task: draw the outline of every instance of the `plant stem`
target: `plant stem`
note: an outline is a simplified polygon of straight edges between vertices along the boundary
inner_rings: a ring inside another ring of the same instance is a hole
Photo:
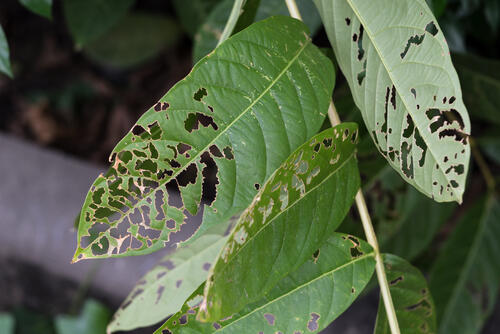
[[[355,197],[356,204],[367,240],[374,250],[376,265],[375,267],[380,290],[387,316],[388,321],[392,334],[400,334],[400,330],[387,279],[385,272],[383,261],[379,248],[377,239],[365,200],[361,189],[359,189]],[[332,126],[339,125],[341,122],[333,101],[330,101],[328,112],[329,119]],[[300,13],[296,4],[295,0],[285,0],[291,17],[302,20]]]
[[[382,257],[379,248],[377,239],[361,187],[355,197],[356,206],[360,216],[367,241],[371,245],[374,250],[376,265],[376,273],[380,288],[380,292],[383,300],[386,311],[388,321],[392,334],[400,334],[399,326],[389,287],[386,276]],[[333,101],[331,101],[328,111],[328,115],[332,126],[335,126],[341,123]]]
[[[229,38],[234,29],[239,18],[242,6],[243,6],[244,0],[235,0],[229,17],[227,21],[221,36],[219,39],[217,46],[221,44],[223,42],[228,38]]]

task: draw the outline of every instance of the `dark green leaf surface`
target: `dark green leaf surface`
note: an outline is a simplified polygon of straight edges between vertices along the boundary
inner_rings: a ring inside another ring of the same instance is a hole
[[[500,164],[500,138],[498,137],[492,137],[488,136],[490,137],[479,138],[477,141],[480,147],[482,152],[490,159],[494,162],[498,164]]]
[[[435,16],[438,18],[443,14],[447,4],[447,0],[426,0],[429,6],[432,10]]]
[[[452,203],[437,203],[426,197],[419,192],[409,186],[404,196],[404,202],[398,214],[401,214],[395,220],[383,222],[384,227],[379,226],[377,233],[379,237],[382,251],[392,253],[409,260],[412,260],[428,247],[441,226],[448,220],[456,205]],[[380,233],[382,228],[384,233]]]
[[[176,12],[178,16],[185,31],[192,37],[196,34],[200,26],[204,23],[211,12],[216,5],[222,1],[220,0],[190,0],[187,3],[186,0],[173,0],[172,2],[174,6]]]
[[[500,125],[500,61],[496,60],[492,60],[468,54],[453,54],[453,61],[457,69],[463,87],[464,101],[474,119],[479,119]]]
[[[295,271],[280,281],[264,298],[253,304],[247,306],[240,312],[224,320],[213,323],[203,323],[196,320],[202,298],[204,285],[200,287],[191,297],[184,306],[182,310],[171,318],[159,329],[155,333],[159,334],[164,333],[198,333],[202,334],[213,333],[261,333],[265,334],[284,333],[315,333],[320,331],[347,309],[362,291],[372,276],[375,263],[371,247],[364,241],[349,235],[334,233],[312,257]]]
[[[161,248],[180,227],[196,215],[203,215],[203,222],[195,237],[212,226],[225,221],[247,208],[258,189],[293,151],[318,131],[325,118],[333,86],[334,73],[331,62],[312,44],[303,23],[287,17],[275,17],[255,24],[221,44],[216,51],[199,62],[188,76],[173,87],[157,104],[147,111],[114,150],[111,156],[112,167],[106,175],[99,176],[92,186],[83,206],[78,233],[78,246],[74,259],[145,254]],[[217,170],[217,183],[213,185],[205,180],[209,167]],[[216,192],[216,198],[200,205],[202,193]]]
[[[121,330],[129,330],[154,324],[164,320],[167,316],[178,312],[186,300],[205,280],[209,269],[225,243],[230,227],[226,224],[220,224],[187,247],[182,248],[164,257],[157,266],[144,276],[134,288],[116,313],[108,327],[108,332],[113,332]]]
[[[13,78],[10,61],[9,48],[7,40],[4,32],[1,26],[0,27],[0,72],[4,73],[5,74],[11,78]]]
[[[402,334],[431,334],[436,333],[436,316],[435,307],[425,278],[420,271],[405,260],[394,255],[388,254],[384,254],[384,262],[387,278],[390,285],[390,290],[394,305],[400,329]],[[391,334],[387,318],[384,305],[382,300],[380,300],[374,334]],[[458,331],[448,333],[467,333]]]
[[[468,139],[470,124],[466,108],[463,103],[459,80],[451,61],[447,44],[435,18],[424,0],[383,0],[377,1],[355,0],[314,0],[322,17],[330,41],[333,47],[340,67],[348,82],[355,101],[362,114],[366,125],[379,150],[395,170],[409,183],[428,196],[439,202],[448,201],[462,201],[470,154]],[[387,9],[382,16],[381,8]]]
[[[479,201],[473,208],[468,211],[445,244],[441,253],[436,261],[430,277],[430,288],[436,303],[440,334],[457,333],[475,334],[480,332],[485,320],[493,310],[497,298],[500,282],[500,262],[498,258],[500,251],[500,204],[496,198],[491,197]]]
[[[64,0],[63,2],[65,19],[72,36],[77,47],[81,47],[90,42],[96,39],[110,29],[125,15],[129,8],[133,5],[135,0]]]
[[[24,6],[34,13],[47,18],[48,20],[52,19],[52,13],[51,15],[52,7],[52,0],[19,0]]]
[[[352,203],[359,186],[359,176],[354,155],[357,139],[357,125],[353,123],[345,123],[324,131],[314,137],[295,151],[271,177],[256,196],[251,206],[244,212],[221,253],[207,281],[204,304],[208,309],[200,316],[211,321],[220,319],[239,311],[244,305],[256,301],[267,292],[281,279],[301,265],[335,230],[344,218]]]
[[[170,47],[177,41],[180,36],[180,32],[177,27],[176,22],[169,18],[161,15],[140,13],[134,13],[128,15],[96,40],[87,44],[84,48],[84,53],[97,62],[115,68],[125,68],[137,65],[154,57],[161,51],[166,48]]]
[[[77,317],[62,315],[55,316],[55,325],[58,334],[87,334],[91,333],[96,334],[101,333],[105,333],[107,324],[111,316],[111,312],[104,306],[93,300],[87,300],[84,305],[80,315]]]

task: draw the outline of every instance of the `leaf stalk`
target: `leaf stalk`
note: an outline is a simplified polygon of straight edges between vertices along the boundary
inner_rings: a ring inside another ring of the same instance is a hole
[[[356,204],[367,240],[374,250],[376,265],[375,267],[381,294],[392,334],[401,334],[400,330],[388,283],[381,254],[379,248],[377,239],[365,200],[361,189],[359,189],[355,197]],[[334,104],[331,100],[328,111],[328,116],[332,126],[340,125],[341,121]],[[302,20],[299,9],[296,4],[295,0],[285,0],[291,17]]]
[[[245,0],[235,0],[231,11],[230,15],[219,40],[217,46],[219,45],[228,38],[229,38],[235,27],[237,23],[238,19],[240,15],[241,9],[243,5]]]

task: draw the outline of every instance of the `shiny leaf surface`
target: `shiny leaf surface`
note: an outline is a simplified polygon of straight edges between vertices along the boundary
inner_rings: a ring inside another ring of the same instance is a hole
[[[251,206],[244,212],[221,253],[207,281],[204,304],[207,312],[200,314],[202,318],[213,321],[223,318],[239,311],[244,305],[256,301],[270,290],[276,283],[303,263],[320,247],[343,220],[353,201],[355,194],[359,188],[359,176],[354,155],[357,139],[357,124],[345,123],[324,131],[311,139],[294,152],[271,177],[256,196]]]
[[[247,306],[241,311],[223,320],[211,323],[203,323],[196,320],[203,294],[204,285],[190,297],[182,310],[171,318],[159,329],[155,332],[156,334],[171,333],[254,333],[273,334],[278,332],[285,333],[317,333],[344,312],[363,290],[373,274],[375,264],[372,249],[366,242],[350,235],[334,233],[315,254],[295,271],[283,279],[263,298],[257,302]]]
[[[78,245],[74,260],[87,258],[145,254],[161,248],[187,222],[203,215],[203,222],[195,237],[212,226],[225,221],[247,208],[258,189],[292,152],[318,131],[325,117],[334,82],[332,64],[311,42],[304,24],[291,18],[275,17],[258,23],[235,35],[219,46],[216,51],[200,61],[186,78],[177,84],[139,119],[137,123],[115,148],[111,156],[112,167],[106,175],[99,176],[92,186],[83,206],[78,231]],[[208,170],[217,170],[215,184],[206,181]],[[200,204],[204,193],[207,201]]]

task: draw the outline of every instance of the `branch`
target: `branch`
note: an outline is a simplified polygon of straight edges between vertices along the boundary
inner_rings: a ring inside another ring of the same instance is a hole
[[[385,272],[383,261],[379,248],[377,239],[365,200],[361,189],[359,189],[356,195],[355,200],[358,211],[360,215],[364,231],[368,242],[374,250],[376,263],[376,267],[375,267],[381,293],[387,315],[387,317],[392,334],[400,334],[400,330],[387,279]],[[329,106],[328,113],[331,125],[335,126],[341,123],[333,101],[331,101]],[[302,20],[300,13],[294,0],[285,0],[291,16],[297,19]]]

